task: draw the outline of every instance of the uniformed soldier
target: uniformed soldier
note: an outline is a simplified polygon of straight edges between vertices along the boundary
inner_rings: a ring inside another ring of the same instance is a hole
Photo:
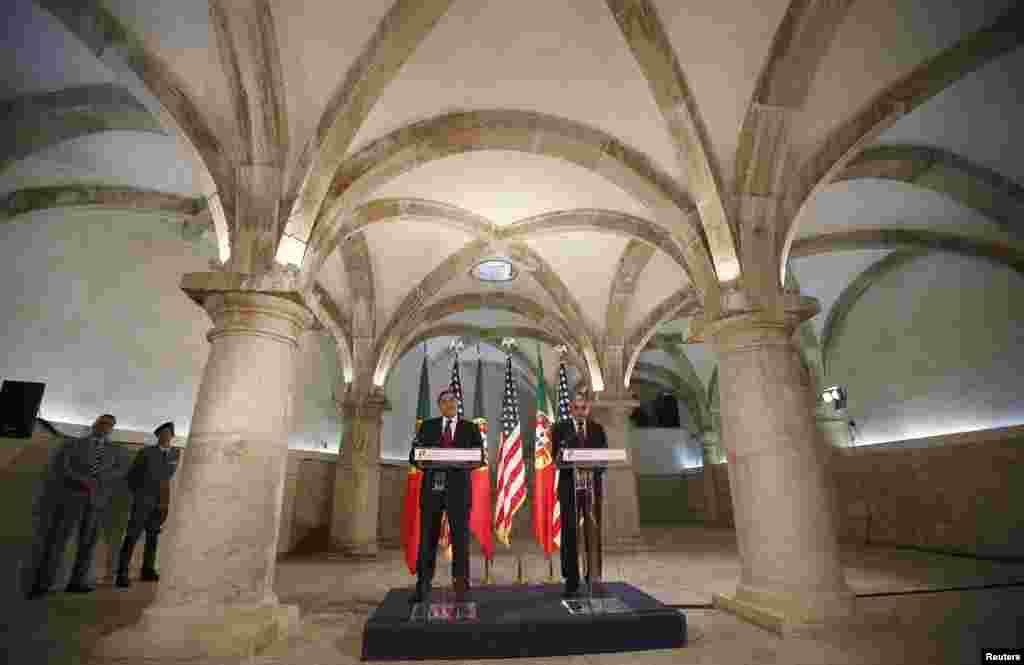
[[[68,438],[59,454],[59,466],[53,510],[46,532],[39,562],[35,572],[33,585],[28,594],[29,599],[46,595],[52,585],[72,530],[78,525],[78,549],[70,580],[65,591],[75,593],[88,593],[96,589],[86,581],[92,567],[99,523],[123,473],[116,450],[111,442],[111,433],[116,422],[114,415],[104,414],[97,418],[88,436],[80,438]]]
[[[144,529],[146,535],[141,577],[142,581],[156,581],[160,578],[155,569],[158,536],[166,519],[169,507],[169,483],[177,468],[181,449],[172,448],[170,444],[174,436],[174,422],[166,422],[158,427],[154,432],[158,439],[158,445],[144,447],[137,455],[127,478],[127,484],[133,495],[132,510],[123,544],[120,552],[116,585],[122,588],[130,587],[128,571],[134,547]]]

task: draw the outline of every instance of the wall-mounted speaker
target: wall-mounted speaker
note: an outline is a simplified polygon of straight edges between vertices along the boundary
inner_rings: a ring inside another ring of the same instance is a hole
[[[14,438],[31,438],[45,388],[45,383],[4,380],[0,389],[0,436]]]

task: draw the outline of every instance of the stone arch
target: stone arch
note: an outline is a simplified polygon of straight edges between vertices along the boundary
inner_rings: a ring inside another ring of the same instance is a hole
[[[623,381],[627,385],[638,357],[655,333],[658,327],[663,323],[696,311],[700,305],[696,293],[692,287],[686,287],[667,297],[647,314],[627,335],[624,350],[625,367]]]
[[[547,114],[514,110],[501,109],[449,113],[406,126],[368,145],[344,162],[333,175],[331,195],[327,197],[307,238],[308,245],[302,268],[306,280],[315,275],[321,261],[332,251],[338,240],[338,230],[344,222],[344,212],[385,182],[422,164],[451,155],[479,150],[516,150],[566,160],[598,173],[629,193],[653,211],[658,222],[672,233],[684,253],[691,282],[697,285],[701,295],[717,293],[718,285],[701,228],[690,213],[694,205],[685,193],[644,155],[605,133],[585,125]]]
[[[0,116],[6,119],[0,134],[0,171],[7,166],[49,146],[91,134],[107,131],[130,131],[161,134],[167,134],[154,116],[128,90],[110,83],[70,87],[54,91],[23,95],[0,104]]]
[[[821,349],[823,378],[828,377],[828,369],[831,362],[835,344],[843,329],[853,308],[863,295],[875,284],[887,275],[898,271],[917,259],[927,255],[927,250],[913,249],[894,252],[884,257],[861,272],[842,292],[840,296],[829,310],[823,329]]]
[[[411,316],[401,328],[397,328],[386,335],[378,336],[375,353],[374,385],[382,385],[396,358],[396,353],[415,333],[416,328],[425,323],[431,323],[449,315],[469,309],[490,308],[510,311],[531,320],[555,336],[563,343],[581,353],[566,321],[532,299],[523,296],[500,292],[494,293],[473,292],[454,295],[418,309],[415,316]]]
[[[718,278],[725,282],[738,277],[739,263],[736,244],[723,202],[721,176],[714,160],[709,140],[694,98],[654,4],[646,1],[606,0],[624,38],[648,83],[655,102],[675,143],[676,152],[687,178],[689,191],[697,198],[700,217]]]
[[[135,35],[102,3],[69,4],[55,0],[41,0],[37,4],[57,18],[91,53],[109,63],[116,61],[122,73],[133,78],[128,87],[157,119],[189,147],[209,189],[206,193],[223,261],[230,255],[230,245],[233,235],[235,174],[226,149],[214,132],[203,112],[188,95],[184,84],[163,61],[145,47],[144,41]]]
[[[794,244],[791,254],[796,257],[809,256],[849,250],[897,248],[914,248],[948,252],[988,260],[1024,274],[1024,250],[996,241],[973,239],[962,235],[919,229],[895,228],[876,228],[836,232],[802,239]]]
[[[886,144],[865,149],[830,182],[868,178],[900,181],[947,195],[965,207],[975,210],[995,222],[1003,231],[1024,238],[1024,188],[996,171],[974,163],[952,152],[931,146]]]
[[[873,141],[899,119],[965,76],[998,57],[1018,48],[1024,40],[1024,32],[1018,27],[1024,23],[1024,6],[1017,2],[988,26],[976,31],[920,65],[907,75],[881,92],[849,119],[837,127],[820,143],[821,147],[798,167],[783,197],[784,226],[781,230],[783,240],[779,264],[779,284],[784,283],[787,261],[803,214],[810,199],[829,183]]]

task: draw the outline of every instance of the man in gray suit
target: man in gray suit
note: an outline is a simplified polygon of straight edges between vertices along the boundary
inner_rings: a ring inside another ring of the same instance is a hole
[[[170,447],[175,432],[173,422],[168,422],[159,426],[154,432],[158,439],[158,445],[144,447],[137,455],[127,477],[128,488],[133,492],[133,506],[124,541],[120,552],[116,585],[122,588],[130,587],[128,571],[134,547],[144,529],[146,534],[144,557],[141,576],[142,581],[156,581],[160,578],[155,569],[158,535],[166,518],[169,507],[169,481],[176,471],[181,450]]]
[[[49,592],[73,528],[78,525],[78,549],[67,592],[88,593],[95,589],[87,583],[87,576],[91,572],[99,522],[123,473],[117,453],[110,439],[116,420],[111,414],[105,414],[97,418],[87,437],[67,439],[60,454],[58,490],[35,576],[34,584],[28,595],[30,599],[42,596]]]

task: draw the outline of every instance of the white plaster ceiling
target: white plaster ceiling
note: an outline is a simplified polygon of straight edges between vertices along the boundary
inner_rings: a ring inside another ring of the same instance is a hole
[[[768,55],[774,35],[789,3],[785,0],[759,0],[754,11],[749,0],[719,0],[703,3],[681,3],[676,0],[654,0],[677,57],[685,67],[684,75],[692,92],[720,165],[722,178],[728,183],[734,178],[734,163],[739,131],[759,73]],[[756,14],[758,20],[750,20],[752,14]]]
[[[458,294],[469,293],[499,294],[503,293],[524,296],[546,307],[551,311],[557,311],[557,304],[551,297],[529,273],[521,270],[511,282],[488,282],[477,279],[467,271],[449,282],[438,292],[431,302],[436,302]]]
[[[124,186],[192,196],[196,191],[192,162],[186,159],[175,140],[169,136],[148,132],[124,131],[107,131],[101,133],[82,136],[49,146],[10,165],[0,173],[0,196],[20,188],[75,184],[98,184]]]
[[[546,260],[555,272],[561,276],[569,291],[576,299],[588,319],[603,328],[608,306],[611,283],[622,253],[630,239],[616,235],[574,231],[566,233],[545,235],[542,240],[529,239],[525,242]]]
[[[819,67],[803,112],[794,122],[794,139],[799,153],[806,154],[827,132],[858,111],[874,96],[911,71],[922,62],[955,43],[964,36],[988,24],[1012,4],[1014,0],[981,0],[966,2],[903,0],[861,0],[851,4],[847,14]]]
[[[1024,134],[1019,115],[1007,113],[1007,109],[1020,108],[1024,103],[1024,88],[1021,84],[1021,74],[1024,70],[1024,49],[1018,49],[969,74],[937,95],[928,103],[901,119],[879,137],[878,143],[899,143],[942,147],[981,166],[990,168],[1024,186]]]
[[[815,196],[808,204],[797,233],[797,238],[860,228],[887,227],[899,227],[955,233],[973,238],[990,239],[1012,244],[1019,244],[1020,240],[1001,230],[998,225],[985,215],[961,205],[949,196],[900,181],[872,179],[835,182]]]
[[[314,134],[329,99],[341,87],[348,69],[364,48],[393,2],[389,0],[360,0],[356,2],[338,2],[334,0],[304,0],[297,11],[295,0],[271,0],[277,38],[281,53],[281,64],[286,98],[290,144],[288,169],[290,173],[301,151]]]
[[[516,0],[457,0],[410,58],[368,117],[354,142],[358,146],[408,123],[455,109],[508,108],[538,111],[581,122],[612,133],[627,144],[651,156],[660,168],[678,177],[680,173],[669,134],[639,68],[605,3],[591,0]]]
[[[626,319],[626,333],[636,325],[655,307],[665,299],[688,284],[689,280],[682,268],[670,257],[662,251],[656,251],[637,280],[635,286],[635,295],[632,300]]]
[[[367,226],[363,232],[370,250],[374,276],[374,295],[377,307],[377,319],[379,326],[385,322],[407,293],[448,256],[456,252],[472,239],[465,231],[443,227],[436,222],[416,220],[398,220]]]
[[[504,225],[543,213],[579,208],[597,208],[623,212],[644,218],[651,217],[647,209],[630,195],[606,179],[586,169],[566,161],[534,154],[511,151],[480,151],[451,156],[430,162],[399,176],[378,188],[366,198],[409,197],[437,200],[467,209],[500,225]]]

